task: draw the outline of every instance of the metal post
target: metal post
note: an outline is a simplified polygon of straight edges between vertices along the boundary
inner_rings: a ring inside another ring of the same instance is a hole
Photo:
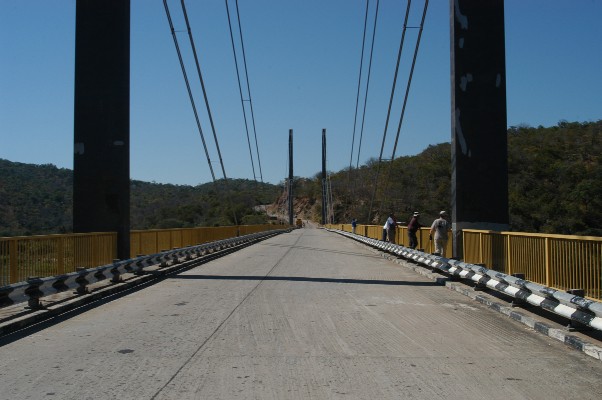
[[[130,28],[130,0],[77,0],[76,5],[75,75],[74,133],[73,232],[117,232],[117,254],[120,259],[129,259],[129,232],[130,228],[129,217],[130,185],[129,170],[129,124]]]
[[[451,35],[452,151],[452,201],[453,257],[462,258],[462,229],[477,229],[501,231],[507,230],[509,222],[508,208],[507,142],[504,16],[504,0],[450,0],[451,14]]]
[[[322,132],[322,224],[325,225],[327,220],[327,210],[328,204],[327,198],[326,175],[326,129],[323,129]]]
[[[289,171],[288,194],[288,203],[289,221],[289,225],[293,225],[293,130],[289,128]]]

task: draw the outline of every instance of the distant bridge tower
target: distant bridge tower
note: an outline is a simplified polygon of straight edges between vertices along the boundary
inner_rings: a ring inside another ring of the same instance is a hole
[[[451,28],[452,158],[452,217],[454,237],[454,257],[462,257],[461,229],[507,230],[509,225],[508,202],[507,141],[506,90],[504,22],[504,0],[450,0],[451,12]]]
[[[289,221],[289,225],[293,225],[293,165],[293,131],[291,128],[289,131],[289,168],[288,191],[288,205]]]
[[[129,136],[130,44],[130,0],[77,0],[76,6],[75,81],[74,134],[73,232],[118,232],[118,259],[130,258],[129,242],[130,192],[129,157],[130,140]]]
[[[326,129],[323,129],[322,132],[322,223],[323,225],[327,223],[328,197],[327,194],[326,168]]]

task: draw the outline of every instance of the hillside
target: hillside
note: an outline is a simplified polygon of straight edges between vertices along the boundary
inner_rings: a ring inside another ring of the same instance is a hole
[[[274,202],[282,190],[279,186],[247,180],[235,179],[229,181],[230,196],[224,194],[223,182],[218,182],[217,187],[212,183],[195,186],[163,184],[135,181],[131,181],[131,229],[141,229],[228,225],[234,224],[234,214],[240,224],[252,224],[263,223],[267,221],[265,213],[254,211],[256,206]],[[19,163],[0,159],[0,236],[11,236],[70,232],[72,228],[72,188],[73,176],[71,170],[58,168],[53,165],[35,165]]]
[[[511,230],[515,231],[602,236],[602,120],[595,122],[562,122],[552,127],[512,127],[508,130],[509,206]],[[402,222],[415,210],[420,211],[422,224],[429,224],[441,209],[450,210],[451,150],[449,142],[430,146],[418,155],[401,157],[381,166],[376,194],[372,202],[377,165],[374,159],[357,169],[329,173],[333,193],[335,222],[349,222],[354,216],[361,223],[382,224],[384,215],[393,209]],[[219,194],[213,182],[195,187],[132,181],[131,204],[132,229],[226,225],[233,224],[235,212],[239,223],[253,224],[267,222],[267,215],[257,206],[266,204],[267,214],[285,216],[287,212],[287,199],[280,186],[245,180],[231,180],[231,205],[224,194]],[[0,236],[7,236],[67,232],[71,230],[72,199],[71,195],[72,171],[49,165],[30,165],[0,160]],[[296,177],[294,181],[294,212],[297,217],[321,222],[321,173],[309,178]],[[372,203],[369,220],[367,214]]]
[[[602,166],[599,158],[602,153],[602,120],[595,122],[562,122],[552,127],[512,127],[508,130],[509,208],[511,230],[515,231],[602,236]],[[379,173],[379,184],[373,201],[374,180],[377,174],[377,163],[374,159],[358,169],[329,172],[334,200],[334,218],[336,223],[349,223],[354,216],[361,223],[382,224],[387,213],[392,209],[401,221],[407,220],[414,210],[420,211],[422,224],[428,224],[435,218],[439,210],[450,210],[451,176],[451,151],[450,142],[430,146],[418,155],[397,158],[393,162],[383,163]],[[295,204],[295,212],[317,221],[321,221],[321,174],[317,174],[313,179],[296,179],[294,190],[298,199]],[[371,220],[367,220],[371,203]]]

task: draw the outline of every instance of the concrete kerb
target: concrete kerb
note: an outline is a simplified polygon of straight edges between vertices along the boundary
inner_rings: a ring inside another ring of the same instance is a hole
[[[345,234],[344,235],[365,245],[372,251],[401,266],[412,270],[431,279],[437,283],[477,301],[491,309],[507,316],[539,333],[559,341],[602,362],[602,346],[588,342],[577,336],[569,334],[565,328],[557,328],[552,325],[519,312],[514,308],[501,303],[481,290],[472,287],[456,279],[452,276],[443,275],[422,266],[417,262],[425,263],[424,259],[418,261],[419,257],[412,251],[405,250],[402,256],[406,259],[390,254],[391,246],[385,242],[367,238],[358,238]],[[342,233],[335,230],[328,230],[337,233]],[[453,271],[460,275],[459,271]],[[395,253],[400,252],[396,249]]]

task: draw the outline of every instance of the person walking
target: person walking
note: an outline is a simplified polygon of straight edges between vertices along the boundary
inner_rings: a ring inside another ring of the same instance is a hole
[[[354,217],[351,222],[352,228],[352,233],[355,234],[356,234],[357,221]]]
[[[450,228],[450,223],[446,220],[447,214],[445,211],[440,211],[439,218],[435,219],[432,224],[430,232],[430,238],[434,239],[435,247],[435,253],[443,257],[446,257],[446,247],[448,239],[448,231]]]
[[[397,223],[397,221],[394,215],[394,213],[391,213],[388,218],[385,224],[385,226],[387,233],[388,241],[391,243],[395,243],[395,238]]]
[[[414,249],[417,247],[418,243],[416,232],[421,228],[421,224],[419,222],[419,212],[414,212],[412,217],[410,221],[407,226],[408,237],[409,241],[409,248]]]

